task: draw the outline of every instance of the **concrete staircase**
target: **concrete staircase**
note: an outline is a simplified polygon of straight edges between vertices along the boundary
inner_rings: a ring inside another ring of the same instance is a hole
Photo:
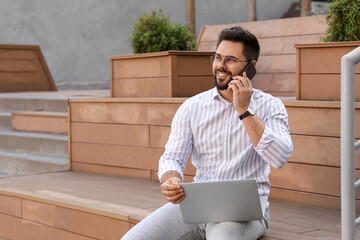
[[[68,106],[67,102],[68,98],[106,96],[108,91],[65,91],[61,92],[17,93],[6,93],[0,94],[0,177],[15,175],[20,175],[67,170],[69,169],[68,150],[68,140],[67,131],[62,130],[67,128],[67,112]]]

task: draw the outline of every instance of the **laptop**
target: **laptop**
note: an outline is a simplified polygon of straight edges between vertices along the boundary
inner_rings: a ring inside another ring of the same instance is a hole
[[[179,204],[185,223],[189,224],[196,223],[212,223],[217,222],[240,221],[260,220],[264,218],[264,214],[267,203],[267,196],[259,196],[256,181],[253,179],[249,179],[245,180],[237,180],[213,182],[193,183],[182,183],[181,185],[183,188],[186,196],[184,200]]]

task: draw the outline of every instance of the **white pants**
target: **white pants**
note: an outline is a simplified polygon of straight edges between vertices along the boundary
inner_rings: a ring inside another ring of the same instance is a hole
[[[122,240],[199,240],[255,240],[261,237],[265,232],[268,226],[269,213],[266,209],[264,220],[259,220],[244,222],[226,222],[202,224],[185,224],[183,220],[179,205],[170,203],[163,206],[151,214],[131,229],[123,236]]]

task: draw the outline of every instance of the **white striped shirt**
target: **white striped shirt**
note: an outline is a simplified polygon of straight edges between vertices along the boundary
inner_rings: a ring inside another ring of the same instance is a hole
[[[164,152],[159,162],[159,180],[166,171],[175,170],[183,177],[183,172],[185,168],[187,159],[192,151],[192,163],[196,169],[195,182],[203,182],[242,179],[253,179],[257,180],[259,195],[269,196],[270,185],[268,176],[270,172],[270,165],[276,168],[280,168],[286,163],[292,152],[292,144],[288,124],[288,115],[282,102],[278,99],[257,89],[253,89],[250,105],[254,110],[256,115],[265,123],[265,130],[257,146],[253,146],[244,126],[233,104],[222,98],[217,89],[217,87],[188,99],[180,106],[173,119],[171,127],[171,133]]]

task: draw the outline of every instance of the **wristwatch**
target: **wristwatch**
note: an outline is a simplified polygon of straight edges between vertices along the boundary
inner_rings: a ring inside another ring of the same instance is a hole
[[[247,117],[250,116],[256,115],[255,114],[254,110],[250,107],[248,107],[248,108],[243,114],[239,115],[240,120],[242,120]]]

